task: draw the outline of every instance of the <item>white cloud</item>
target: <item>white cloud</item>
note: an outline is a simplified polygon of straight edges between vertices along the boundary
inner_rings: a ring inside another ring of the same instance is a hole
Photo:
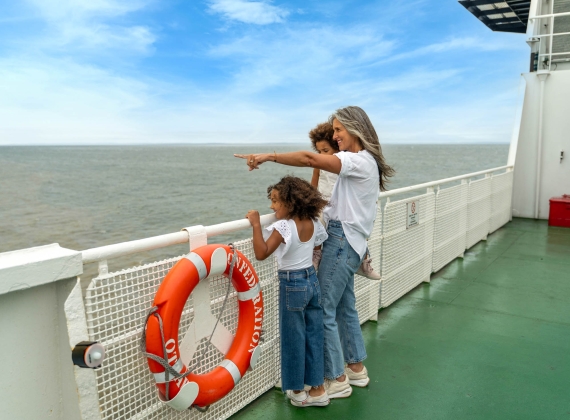
[[[114,17],[124,15],[142,8],[149,2],[141,0],[126,0],[122,1],[114,0],[92,0],[88,1],[82,0],[29,0],[28,2],[38,9],[42,16],[51,21],[74,20],[85,20],[95,17]]]
[[[43,60],[0,59],[0,78],[7,82],[0,86],[0,123],[2,130],[0,143],[16,144],[23,143],[80,143],[98,138],[104,142],[114,130],[116,136],[120,136],[125,132],[131,131],[139,124],[126,118],[128,113],[144,107],[147,102],[147,86],[142,82],[120,77],[92,66],[81,65],[65,60],[55,60],[44,57]]]
[[[278,33],[270,31],[261,31],[253,35],[248,35],[225,44],[213,47],[210,51],[212,57],[232,60],[237,63],[233,86],[234,90],[251,94],[287,84],[309,86],[314,89],[329,83],[337,83],[360,66],[388,56],[393,48],[393,42],[385,40],[373,30],[363,27],[353,27],[341,29],[322,26],[320,27],[300,27],[280,29]]]
[[[412,58],[416,58],[431,54],[440,54],[448,52],[460,50],[465,51],[490,51],[511,50],[513,46],[511,43],[500,42],[494,39],[492,41],[475,37],[454,37],[444,41],[431,44],[412,50],[392,56],[390,61]]]
[[[264,25],[283,22],[289,14],[287,10],[270,4],[265,1],[231,0],[212,0],[209,6],[210,12],[222,14],[226,19],[239,21],[245,23]]]
[[[87,65],[76,64],[71,61],[45,57],[41,60],[13,59],[0,59],[0,77],[5,83],[0,84],[0,144],[115,144],[201,142],[241,142],[258,141],[264,138],[271,132],[275,141],[287,136],[282,133],[276,133],[273,127],[280,127],[281,114],[262,102],[251,102],[246,98],[239,98],[222,91],[203,91],[190,84],[170,84],[160,80],[119,76],[110,71]]]
[[[203,90],[189,83],[172,85],[159,80],[123,77],[92,66],[82,65],[63,60],[46,59],[41,61],[0,60],[0,80],[6,81],[0,87],[0,144],[120,144],[143,143],[210,142],[243,143],[306,141],[306,134],[317,122],[324,121],[334,109],[347,105],[360,105],[368,112],[384,142],[414,143],[437,142],[488,142],[507,141],[513,117],[512,95],[508,88],[491,96],[470,99],[448,98],[443,106],[436,93],[443,90],[446,82],[458,76],[456,71],[431,71],[427,69],[415,69],[394,77],[378,78],[369,77],[361,80],[344,79],[329,83],[330,73],[323,83],[311,82],[310,89],[290,95],[283,93],[278,100],[267,96],[248,96],[242,91],[224,86],[216,90]],[[430,106],[402,96],[410,92],[430,97]]]
[[[147,53],[152,45],[156,41],[156,37],[150,28],[139,25],[131,25],[133,26],[105,23],[110,19],[123,16],[129,13],[142,9],[148,2],[137,0],[92,0],[88,1],[78,0],[31,0],[30,2],[40,16],[48,25],[48,35],[38,44],[44,48],[76,48],[82,50],[90,49],[95,51],[118,50],[131,51],[137,53]]]

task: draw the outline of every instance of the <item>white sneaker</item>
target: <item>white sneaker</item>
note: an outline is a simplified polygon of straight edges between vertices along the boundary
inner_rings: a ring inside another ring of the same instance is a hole
[[[296,401],[294,402],[300,403],[306,400],[309,394],[305,391],[298,393],[293,392],[293,390],[287,390],[286,393],[287,397],[290,399],[292,404],[295,405],[293,402]]]
[[[329,405],[330,401],[329,397],[326,391],[322,395],[314,397],[310,396],[307,392],[307,398],[303,401],[299,402],[298,400],[291,399],[291,404],[298,407],[307,407],[314,406],[321,407]]]
[[[360,266],[356,272],[356,274],[360,275],[372,280],[380,280],[381,276],[373,270],[371,263],[372,259],[368,257],[366,258],[365,258]]]
[[[345,398],[349,397],[352,393],[352,388],[349,383],[349,379],[346,374],[345,380],[341,382],[337,380],[333,380],[325,379],[325,389],[327,392],[330,399],[337,398]]]
[[[347,365],[345,368],[345,373],[349,380],[349,384],[353,386],[362,387],[366,387],[370,380],[367,374],[367,370],[365,366],[363,367],[362,371],[358,372],[352,371]]]

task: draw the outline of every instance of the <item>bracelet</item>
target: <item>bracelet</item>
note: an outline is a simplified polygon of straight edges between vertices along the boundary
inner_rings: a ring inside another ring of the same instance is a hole
[[[274,152],[274,160],[273,160],[276,164],[277,160],[277,155],[275,151]]]

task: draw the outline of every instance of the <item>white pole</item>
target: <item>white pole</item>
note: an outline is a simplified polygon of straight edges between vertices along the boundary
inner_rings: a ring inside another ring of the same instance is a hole
[[[519,87],[519,105],[518,105],[514,121],[514,126],[511,138],[507,162],[507,166],[514,166],[515,164],[517,151],[521,125],[522,121],[522,113],[524,105],[526,89],[526,81],[522,75],[521,76]]]
[[[535,203],[534,218],[537,219],[539,218],[539,205],[540,191],[542,151],[543,131],[543,116],[544,88],[546,79],[550,72],[548,70],[536,72],[541,84],[540,87],[539,114],[538,131],[537,154],[536,172],[535,177]]]

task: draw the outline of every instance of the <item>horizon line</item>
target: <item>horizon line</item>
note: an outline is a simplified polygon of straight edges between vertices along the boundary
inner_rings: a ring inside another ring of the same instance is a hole
[[[40,144],[36,143],[20,144],[0,144],[0,147],[113,147],[136,146],[147,146],[151,147],[162,146],[168,147],[177,146],[210,146],[214,147],[219,146],[248,146],[261,145],[259,146],[270,145],[274,146],[277,145],[285,146],[294,145],[304,145],[310,147],[309,142],[273,142],[261,143],[254,142],[250,143],[111,143],[91,143],[81,144],[75,143],[71,144],[63,143],[56,143]],[[509,145],[511,141],[503,142],[425,142],[420,143],[414,142],[381,142],[380,145],[405,145],[409,146],[418,145]]]

